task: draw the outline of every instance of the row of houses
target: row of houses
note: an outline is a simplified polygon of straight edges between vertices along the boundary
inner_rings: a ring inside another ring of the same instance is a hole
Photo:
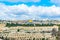
[[[55,40],[56,38],[56,36],[52,36],[52,32],[51,31],[55,28],[56,31],[58,31],[58,26],[51,26],[45,27],[47,26],[41,27],[18,27],[20,26],[16,27],[5,28],[5,31],[4,28],[2,28],[3,30],[0,35],[2,37],[3,35],[4,39],[8,38],[6,39],[13,40],[44,40],[42,39],[49,40]],[[19,31],[16,30],[20,29],[19,30]],[[47,32],[48,31],[50,32]],[[55,32],[54,33],[55,35]]]
[[[20,20],[14,21],[16,20],[11,21],[7,20],[0,20],[0,23],[12,23],[16,24],[16,23],[20,24],[29,23],[40,24],[46,24],[50,23],[55,24],[60,24],[60,21],[58,20]]]

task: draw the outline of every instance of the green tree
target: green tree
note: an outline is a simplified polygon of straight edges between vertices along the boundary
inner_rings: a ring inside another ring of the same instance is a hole
[[[17,32],[21,31],[19,30],[21,29],[17,29]]]

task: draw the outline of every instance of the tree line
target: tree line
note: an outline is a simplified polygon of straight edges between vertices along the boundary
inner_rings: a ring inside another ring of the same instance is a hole
[[[10,27],[14,26],[12,27],[21,26],[53,26],[55,24],[31,24],[33,23],[27,24],[20,24],[16,23],[16,24],[13,23],[9,24],[11,23],[6,23],[6,27]]]

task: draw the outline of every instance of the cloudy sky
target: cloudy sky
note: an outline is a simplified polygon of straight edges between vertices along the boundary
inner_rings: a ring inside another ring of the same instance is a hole
[[[60,0],[0,0],[0,19],[3,20],[26,20],[30,19],[34,20],[37,19],[35,20],[46,19],[60,19]]]

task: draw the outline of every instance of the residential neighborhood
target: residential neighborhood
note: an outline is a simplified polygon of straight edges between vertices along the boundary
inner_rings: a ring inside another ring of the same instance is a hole
[[[18,22],[18,21],[2,21],[0,22],[0,38],[4,40],[57,40],[57,38],[56,37],[58,37],[59,25],[60,25],[60,21],[57,20],[51,21],[50,20],[47,20],[46,21],[44,20],[44,21],[41,21],[41,20],[26,20],[26,21],[22,20],[22,22],[20,21]],[[7,25],[7,23],[9,24]],[[13,25],[12,25],[13,22]],[[20,22],[21,22],[21,23]],[[46,23],[47,22],[47,23]],[[27,24],[28,24],[28,25]]]

